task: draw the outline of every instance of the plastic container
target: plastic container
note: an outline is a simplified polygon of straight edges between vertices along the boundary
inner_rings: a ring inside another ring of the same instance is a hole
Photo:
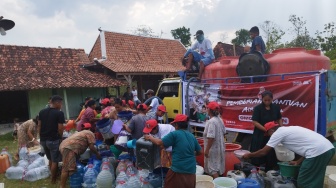
[[[27,160],[28,162],[28,150],[26,146],[22,146],[19,151],[19,159],[22,160]]]
[[[7,179],[14,179],[21,180],[23,178],[24,168],[19,166],[11,166],[13,167],[9,167],[6,171],[5,175]]]
[[[196,175],[200,175],[204,174],[204,168],[202,166],[196,165]]]
[[[136,175],[137,174],[132,174],[127,182],[127,187],[130,188],[139,188],[139,186],[141,183],[139,179]]]
[[[250,179],[256,180],[260,186],[260,187],[264,188],[265,184],[263,178],[258,172],[256,168],[253,168],[250,175],[247,177]]]
[[[131,136],[126,130],[122,130],[122,132],[121,130],[114,144],[116,148],[117,147],[119,150],[126,151],[127,151],[127,143],[129,139]]]
[[[336,174],[330,174],[328,177],[328,179],[327,188],[332,188],[336,187]]]
[[[280,161],[286,162],[294,160],[295,156],[295,153],[291,151],[286,148],[281,144],[278,144],[278,145],[274,147],[274,148],[276,155],[277,159]]]
[[[38,158],[32,162],[32,163],[28,165],[27,170],[29,170],[44,166],[45,166],[45,163],[44,158],[40,157],[41,158]]]
[[[157,174],[151,173],[149,173],[148,178],[147,176],[149,183],[150,181],[150,183],[154,188],[161,187],[162,187],[163,182],[162,178],[163,177]]]
[[[12,156],[10,154],[7,149],[8,148],[3,148],[0,154],[1,155],[2,154],[6,154],[9,158],[10,164],[12,167],[13,163]]]
[[[196,160],[199,165],[203,167],[204,167],[204,138],[197,138],[197,140],[198,142],[201,147],[202,154],[197,156],[196,155]]]
[[[23,168],[27,168],[29,164],[30,163],[26,160],[19,160],[17,164],[17,166],[19,166]]]
[[[29,170],[25,173],[24,180],[29,181],[36,181],[42,179],[44,179],[50,176],[50,174],[49,167],[47,166],[42,166],[40,167],[39,167]]]
[[[90,159],[91,155],[89,147],[87,150],[86,148],[86,151],[82,154],[80,156],[80,160],[85,160]]]
[[[276,182],[275,180],[273,187],[276,188],[295,188],[295,186],[291,181],[287,181],[277,180]]]
[[[118,181],[116,185],[116,188],[127,188],[127,183],[124,181]]]
[[[243,162],[243,167],[242,168],[242,164],[241,166],[242,163],[236,163],[234,166],[235,171],[236,170],[239,170],[245,173],[246,177],[247,177],[251,174],[251,170],[254,168],[255,168],[257,167],[249,163],[245,162]]]
[[[111,128],[112,130],[112,123],[110,119],[103,118],[102,120],[98,121],[96,125],[98,129],[98,130],[102,135],[104,139],[108,139],[113,138],[114,135],[113,134]]]
[[[279,171],[271,170],[269,170],[266,174],[267,177],[273,181],[276,181],[282,179],[282,178]]]
[[[201,181],[208,181],[212,182],[213,181],[213,177],[212,177],[208,175],[196,175],[196,182]]]
[[[109,166],[104,166],[100,173],[98,174],[96,182],[98,188],[111,188],[114,182],[114,178],[110,171],[111,170],[107,167]]]
[[[242,179],[246,178],[245,173],[241,171],[237,170],[231,170],[227,172],[227,177],[232,178],[236,180]]]
[[[84,166],[82,164],[78,163],[77,164],[77,169],[75,173],[70,176],[70,187],[73,188],[80,188],[82,187],[84,171]]]
[[[127,176],[125,171],[119,171],[121,172],[117,175],[116,180],[116,182],[124,181],[127,182],[128,180],[128,176]]]
[[[28,162],[31,163],[40,158],[42,158],[40,154],[39,156],[39,153],[29,153],[28,156]]]
[[[123,124],[124,124],[122,120],[118,119],[119,120],[115,120],[112,126],[112,133],[115,134],[119,134],[119,133],[122,129],[123,128]]]
[[[300,165],[294,166],[296,165],[291,165],[287,162],[280,162],[278,163],[280,170],[280,172],[281,176],[286,177],[288,177],[296,179],[298,176],[299,171],[300,167]]]
[[[132,139],[134,140],[129,140],[127,143],[127,147],[130,148],[134,149],[135,147],[136,149],[136,139]]]
[[[1,154],[0,157],[0,174],[5,173],[6,171],[10,166],[9,156],[6,154]]]
[[[88,167],[88,168],[83,177],[83,187],[94,187],[96,186],[96,182],[98,173],[94,168],[93,164],[89,164]]]
[[[132,111],[122,111],[117,114],[118,118],[119,119],[124,123],[128,122],[132,117],[133,115]]]
[[[140,188],[155,188],[149,183],[148,179],[140,177],[139,180],[140,178],[141,185],[140,183]]]
[[[327,166],[324,180],[324,187],[328,187],[329,175],[332,174],[336,174],[336,166]]]
[[[215,188],[215,184],[213,182],[205,181],[199,181],[195,183],[197,184],[196,185],[195,188]]]
[[[234,164],[239,163],[240,163],[240,160],[235,156],[234,151],[239,150],[241,149],[241,145],[237,144],[229,143],[225,143],[225,148],[226,146],[225,153],[225,170],[224,174],[227,175],[227,172],[230,170],[234,170]]]
[[[213,184],[214,182],[216,188],[236,188],[237,186],[237,181],[231,178],[225,177],[217,177],[219,178],[215,178],[213,181]]]
[[[137,161],[136,159],[137,167],[144,169],[153,170],[154,170],[155,167],[159,166],[161,161],[160,158],[160,150],[159,146],[156,145],[151,142],[144,139],[144,137],[142,137],[136,141],[136,151]]]
[[[241,179],[237,181],[238,183],[238,188],[262,188],[257,181],[253,179],[245,178],[246,179]]]

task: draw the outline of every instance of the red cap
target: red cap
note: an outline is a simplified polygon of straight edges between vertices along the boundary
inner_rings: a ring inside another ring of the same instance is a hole
[[[163,105],[159,105],[157,109],[158,110],[159,110],[166,113],[167,111],[166,112],[166,107]]]
[[[279,124],[277,124],[272,121],[273,122],[269,122],[264,125],[264,126],[266,130],[267,131],[277,126],[279,126]]]
[[[101,104],[105,106],[109,103],[110,103],[110,99],[106,98],[104,98],[101,102]]]
[[[85,123],[83,124],[84,128],[89,129],[87,128],[91,128],[91,124],[89,123]]]
[[[126,105],[126,101],[124,100],[122,100],[122,105],[125,106]]]
[[[183,114],[177,114],[173,122],[170,123],[182,122],[186,122],[188,120],[188,116],[187,116]]]
[[[143,110],[147,110],[147,105],[143,103],[144,104],[139,104],[137,107],[138,111],[139,110],[141,105],[142,105],[142,108]]]
[[[158,125],[157,121],[155,119],[151,119],[147,121],[146,120],[145,126],[143,130],[143,133],[148,134]]]
[[[130,100],[129,99],[128,103],[131,109],[132,108],[133,110],[134,106],[134,102]]]
[[[213,101],[211,102],[209,102],[207,106],[207,108],[212,109],[210,110],[215,110],[220,108],[219,104],[217,102]]]

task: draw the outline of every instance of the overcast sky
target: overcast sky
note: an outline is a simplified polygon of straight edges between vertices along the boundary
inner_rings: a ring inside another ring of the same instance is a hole
[[[205,34],[214,44],[221,40],[223,33],[227,35],[225,42],[229,42],[235,37],[234,32],[242,28],[249,29],[253,26],[258,26],[265,20],[273,21],[286,31],[285,41],[294,38],[288,30],[292,26],[287,20],[292,13],[307,20],[307,27],[312,35],[318,30],[323,30],[324,24],[331,22],[336,22],[336,0],[242,0],[117,0],[20,0],[0,0],[0,16],[14,21],[16,25],[13,29],[8,31],[6,36],[0,36],[0,44],[48,47],[83,48],[88,54],[99,34],[98,28],[105,30],[125,33],[129,33],[140,25],[148,25],[155,33],[163,38],[172,38],[170,31],[183,26],[190,28],[193,35],[199,29],[203,30]]]

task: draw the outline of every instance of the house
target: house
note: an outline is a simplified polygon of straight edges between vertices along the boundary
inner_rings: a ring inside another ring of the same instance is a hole
[[[49,97],[56,94],[63,97],[63,110],[67,119],[76,117],[80,110],[80,105],[86,96],[90,96],[97,99],[106,96],[107,92],[107,87],[116,87],[127,84],[111,77],[105,74],[94,72],[87,69],[83,68],[83,64],[89,64],[90,62],[83,49],[44,48],[40,47],[17,46],[7,45],[0,45],[0,98],[1,102],[0,117],[0,123],[12,122],[14,117],[18,118],[22,121],[36,116],[40,110],[46,106]]]
[[[218,42],[216,46],[214,48],[214,54],[216,59],[219,59],[220,57],[231,56],[239,56],[244,53],[244,47],[240,46],[233,45],[220,42]]]
[[[144,94],[145,90],[150,89],[156,90],[160,81],[164,78],[172,76],[177,76],[177,72],[184,69],[181,62],[181,59],[186,51],[185,47],[177,40],[147,37],[121,33],[100,30],[100,34],[97,39],[89,55],[91,63],[85,66],[87,69],[104,72],[118,79],[125,79],[129,85],[135,85],[134,80],[137,84],[139,99],[144,99]]]

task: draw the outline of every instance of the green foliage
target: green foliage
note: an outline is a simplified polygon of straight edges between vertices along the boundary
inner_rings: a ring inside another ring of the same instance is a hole
[[[269,53],[278,48],[280,48],[282,47],[281,40],[285,33],[278,25],[271,21],[265,20],[260,26],[260,28],[264,31],[265,35],[266,45],[266,53]]]
[[[186,47],[187,47],[191,45],[191,37],[190,28],[187,28],[183,26],[183,27],[178,28],[173,30],[171,30],[171,33],[175,40],[176,39],[180,39],[181,43]]]
[[[295,15],[290,15],[289,20],[291,23],[293,27],[292,30],[295,35],[296,35],[294,39],[286,44],[286,47],[303,47],[307,49],[317,49],[319,48],[319,44],[314,38],[310,36],[308,31],[306,27],[306,22],[307,21],[303,20],[303,17],[299,17]]]
[[[336,60],[336,48],[335,48],[333,49],[332,49],[327,52],[325,52],[325,55],[331,59],[332,60]]]
[[[336,59],[332,60],[331,61],[331,70],[336,70]]]
[[[334,49],[336,49],[336,27],[334,22],[329,23],[324,25],[325,26],[323,31],[318,31],[316,32],[317,38],[316,37],[317,42],[321,45],[321,50],[325,52],[328,52]]]
[[[230,42],[236,45],[246,46],[246,45],[252,41],[250,37],[250,34],[248,30],[244,29],[241,29],[235,32],[236,38],[235,38]]]

